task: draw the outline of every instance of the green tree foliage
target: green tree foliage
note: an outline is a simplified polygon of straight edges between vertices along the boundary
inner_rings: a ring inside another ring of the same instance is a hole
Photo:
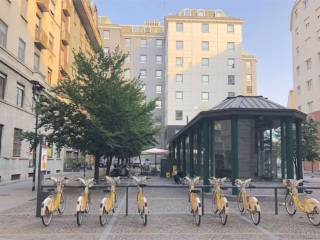
[[[302,125],[302,158],[305,160],[313,161],[319,157],[318,152],[319,151],[318,144],[318,132],[317,130],[318,122],[311,120],[313,119],[309,119],[305,121],[304,121]]]
[[[73,77],[64,74],[64,79],[52,90],[53,94],[49,95],[42,95],[39,110],[39,126],[45,129],[48,141],[56,144],[58,148],[65,147],[70,147],[78,149],[84,153],[94,155],[96,159],[95,172],[95,179],[99,178],[98,162],[101,157],[106,157],[108,160],[108,172],[113,157],[127,158],[139,154],[141,150],[155,143],[154,135],[160,130],[153,125],[152,112],[155,107],[155,101],[145,103],[145,99],[141,83],[139,79],[124,79],[123,69],[123,65],[126,55],[116,50],[111,53],[105,53],[101,47],[94,47],[92,55],[85,54],[81,51],[75,54],[75,61],[73,65]]]

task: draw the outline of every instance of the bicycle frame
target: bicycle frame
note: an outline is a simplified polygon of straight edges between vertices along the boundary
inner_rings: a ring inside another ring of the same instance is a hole
[[[102,199],[100,206],[100,216],[101,214],[102,216],[104,209],[106,213],[109,213],[114,210],[115,205],[116,201],[116,184],[119,183],[120,179],[120,177],[114,178],[107,176],[106,175],[106,179],[111,185],[110,193],[106,193],[108,194]]]
[[[94,180],[93,178],[86,180],[81,178],[77,179],[85,186],[84,190],[79,198],[78,198],[76,207],[76,211],[79,212],[85,212],[87,210],[87,206],[89,201],[89,189],[92,185],[93,187]]]
[[[216,207],[216,212],[220,212],[219,213],[224,210],[226,215],[228,215],[230,210],[229,209],[229,205],[227,200],[225,196],[224,198],[222,195],[221,187],[222,183],[226,181],[228,179],[224,178],[220,179],[215,179],[217,178],[213,177],[210,179],[209,180],[212,185],[214,189],[213,200]]]
[[[136,184],[137,186],[138,191],[137,194],[137,204],[138,212],[143,220],[143,223],[145,227],[147,224],[147,216],[149,213],[148,205],[146,197],[144,196],[143,187],[141,187],[145,184],[147,177],[142,177],[139,178],[134,176],[132,178]]]
[[[259,204],[258,199],[255,197],[247,195],[246,186],[249,185],[252,180],[251,179],[247,179],[244,181],[239,180],[241,179],[237,179],[236,182],[236,184],[240,187],[240,191],[239,195],[242,200],[243,205],[244,209],[249,211],[250,212],[261,212],[261,208]]]
[[[67,178],[58,179],[60,178],[51,177],[50,180],[54,182],[56,185],[56,192],[53,194],[47,197],[43,202],[41,206],[41,216],[44,216],[45,214],[46,209],[48,209],[50,213],[52,213],[57,212],[60,206],[61,200],[62,198],[63,200],[63,185],[66,179]]]
[[[195,185],[199,183],[200,179],[201,178],[197,177],[193,179],[189,178],[190,177],[185,177],[185,179],[189,187],[188,193],[189,197],[189,201],[191,205],[192,212],[195,213],[197,210],[200,217],[202,214],[202,205],[200,199],[197,194],[192,191],[195,190]]]

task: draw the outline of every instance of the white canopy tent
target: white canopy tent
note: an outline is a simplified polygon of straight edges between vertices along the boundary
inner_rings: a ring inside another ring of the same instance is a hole
[[[154,155],[155,157],[155,167],[157,167],[157,161],[156,163],[157,155],[168,155],[169,153],[169,151],[165,149],[155,148],[150,148],[152,149],[148,149],[141,152],[141,155]]]

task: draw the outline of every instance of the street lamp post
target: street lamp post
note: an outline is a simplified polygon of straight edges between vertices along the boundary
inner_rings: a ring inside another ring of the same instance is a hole
[[[37,96],[44,88],[38,81],[34,80],[31,81],[32,85],[33,101],[35,105],[34,107],[35,111],[35,132],[33,142],[33,147],[32,145],[33,151],[33,176],[32,191],[35,191],[36,164],[36,151],[38,143],[38,101]]]

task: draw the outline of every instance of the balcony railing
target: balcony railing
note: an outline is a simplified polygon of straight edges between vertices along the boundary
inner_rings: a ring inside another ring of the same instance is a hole
[[[49,10],[49,1],[51,0],[36,0],[37,5],[42,12],[48,12]]]
[[[69,45],[70,43],[70,39],[71,37],[69,32],[67,31],[69,30],[62,30],[61,35],[61,39],[64,45]]]
[[[71,5],[70,0],[63,0],[62,7],[63,13],[64,11],[65,16],[70,16],[71,12]]]
[[[41,50],[42,49],[47,49],[48,45],[48,36],[44,31],[42,28],[36,28],[35,35],[35,44],[37,48]]]

